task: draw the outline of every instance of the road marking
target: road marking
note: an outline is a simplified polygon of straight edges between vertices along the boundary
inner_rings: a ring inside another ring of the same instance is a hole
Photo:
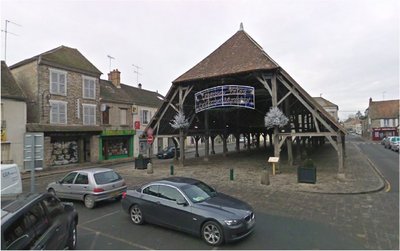
[[[95,238],[93,240],[90,247],[90,250],[94,250],[94,245],[95,245],[99,235],[100,235],[100,232],[96,232]]]
[[[96,233],[96,237],[98,235],[102,235],[111,239],[119,241],[125,243],[134,247],[137,249],[154,250],[154,248],[150,248],[146,246],[141,245],[118,237],[115,237],[115,236],[100,232],[97,231],[97,230],[87,227],[79,225],[78,226],[78,227],[84,229],[88,231],[91,231]],[[94,243],[95,242],[92,242],[92,246]],[[91,247],[92,250],[95,248]]]
[[[80,223],[80,225],[82,225],[90,223],[98,220],[109,216],[120,212],[122,210],[118,210],[113,212],[99,217],[85,222],[84,223]]]

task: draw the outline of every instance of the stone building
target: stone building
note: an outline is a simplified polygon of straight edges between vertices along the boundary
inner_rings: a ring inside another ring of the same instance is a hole
[[[10,69],[16,80],[27,96],[27,132],[36,132],[44,134],[44,168],[76,163],[95,162],[99,161],[99,136],[102,131],[100,124],[100,89],[99,85],[101,72],[76,49],[63,46],[54,49],[12,65]]]
[[[137,157],[139,154],[148,155],[149,146],[144,128],[148,125],[154,115],[163,102],[164,97],[158,93],[142,89],[140,83],[138,88],[121,83],[120,78],[121,73],[117,70],[113,70],[108,75],[108,80],[100,80],[102,121],[104,129],[101,135],[100,142],[100,160],[127,158]],[[152,153],[157,152],[168,144],[167,139],[162,138],[158,138],[158,140],[152,144]]]
[[[4,61],[1,61],[1,163],[4,164],[13,163],[17,164],[21,171],[23,168],[23,146],[26,123],[26,112],[27,108],[26,101],[26,97],[24,93],[13,77],[8,67]]]
[[[399,116],[400,104],[400,100],[373,101],[371,97],[369,100],[369,106],[365,112],[366,118],[363,122],[363,136],[368,138],[372,140],[381,140],[385,137],[391,136],[395,136],[399,135],[399,122],[400,118]]]
[[[338,105],[335,104],[322,97],[313,97],[314,100],[321,106],[337,121],[339,121],[338,112],[339,108]]]

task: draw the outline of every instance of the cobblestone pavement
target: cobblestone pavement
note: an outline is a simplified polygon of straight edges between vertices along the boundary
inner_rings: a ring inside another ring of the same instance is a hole
[[[219,191],[235,196],[248,202],[259,212],[265,212],[269,214],[308,220],[335,226],[348,235],[364,244],[366,249],[399,249],[399,202],[398,193],[387,193],[383,191],[385,184],[383,179],[354,144],[350,143],[346,145],[345,176],[340,178],[337,175],[337,155],[335,150],[328,144],[317,149],[311,156],[317,168],[317,184],[297,183],[296,167],[291,167],[285,164],[284,153],[282,153],[282,163],[280,167],[280,173],[274,176],[269,175],[270,185],[261,185],[261,171],[268,165],[267,160],[270,154],[263,149],[229,154],[227,158],[220,155],[211,156],[207,163],[201,158],[187,160],[183,167],[171,160],[153,160],[153,173],[149,174],[146,170],[135,169],[132,162],[121,165],[116,169],[125,178],[129,186],[141,184],[156,179],[170,176],[171,164],[174,168],[174,175],[190,177],[202,180],[215,187]],[[230,169],[234,169],[234,180],[230,180]]]

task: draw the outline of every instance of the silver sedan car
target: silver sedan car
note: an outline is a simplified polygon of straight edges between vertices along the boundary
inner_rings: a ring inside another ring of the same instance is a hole
[[[77,170],[69,173],[65,177],[58,181],[50,183],[47,187],[47,191],[55,194],[60,198],[79,200],[84,201],[84,205],[88,208],[92,208],[95,206],[96,202],[109,199],[119,199],[122,197],[122,193],[126,191],[127,187],[125,181],[120,175],[111,169],[105,168],[90,168],[92,169]]]

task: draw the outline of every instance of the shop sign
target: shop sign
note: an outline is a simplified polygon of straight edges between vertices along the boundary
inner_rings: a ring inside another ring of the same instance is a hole
[[[218,86],[206,89],[195,93],[195,112],[197,113],[206,110],[215,108],[228,107],[240,107],[252,109],[255,109],[255,92],[254,87],[249,86],[237,85],[226,85],[222,86]]]
[[[135,130],[104,130],[101,135],[102,136],[112,136],[129,135],[135,135]]]
[[[140,121],[135,121],[134,123],[134,127],[136,130],[140,129]]]
[[[381,128],[373,128],[373,131],[395,131],[396,129],[396,127],[385,127]]]
[[[152,144],[154,140],[154,137],[152,135],[148,135],[147,139],[147,143],[150,144]]]

